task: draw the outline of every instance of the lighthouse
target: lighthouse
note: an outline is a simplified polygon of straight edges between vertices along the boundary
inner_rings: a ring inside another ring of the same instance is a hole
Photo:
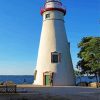
[[[44,6],[41,10],[41,14],[43,17],[43,21],[41,35],[39,48],[37,62],[36,68],[34,74],[34,85],[51,86],[71,86],[75,85],[73,69],[72,61],[70,53],[70,44],[67,39],[65,27],[64,22],[64,17],[66,14],[66,10],[63,6],[60,0],[46,0]]]

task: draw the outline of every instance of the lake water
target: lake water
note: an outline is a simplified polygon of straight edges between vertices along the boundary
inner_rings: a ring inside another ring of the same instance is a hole
[[[0,82],[11,81],[12,81],[17,84],[24,84],[22,83],[31,84],[33,83],[34,77],[31,75],[0,75]]]
[[[32,75],[0,75],[0,82],[11,81],[12,81],[17,84],[21,84],[25,83],[28,84],[32,84],[34,80],[34,76]],[[85,76],[83,77],[81,77],[81,82],[94,82],[97,80],[94,78],[91,79]],[[80,78],[77,78],[76,81],[76,83],[80,82]]]

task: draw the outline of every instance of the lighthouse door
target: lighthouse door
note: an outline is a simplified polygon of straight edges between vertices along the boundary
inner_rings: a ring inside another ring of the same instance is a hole
[[[50,79],[50,75],[45,75],[45,85],[51,85]]]
[[[48,86],[52,86],[53,84],[53,72],[49,71],[47,71],[43,73],[43,85]]]

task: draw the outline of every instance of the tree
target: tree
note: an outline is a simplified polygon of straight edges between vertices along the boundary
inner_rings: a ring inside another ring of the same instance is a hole
[[[80,59],[77,64],[77,67],[80,67],[82,69],[82,73],[86,74],[87,73],[96,75],[95,76],[98,84],[99,81],[100,83],[100,37],[84,37],[78,45],[78,48],[80,48],[80,52],[79,50],[78,56]]]

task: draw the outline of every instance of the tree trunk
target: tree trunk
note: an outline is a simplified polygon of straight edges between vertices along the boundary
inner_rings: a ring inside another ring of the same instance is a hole
[[[99,83],[100,85],[100,73],[98,71],[97,75],[98,81],[98,87],[100,87]]]
[[[99,83],[98,78],[98,73],[95,73],[96,80],[96,84],[97,88],[99,87],[98,84]]]
[[[99,79],[99,85],[100,83],[100,71],[98,75]]]

